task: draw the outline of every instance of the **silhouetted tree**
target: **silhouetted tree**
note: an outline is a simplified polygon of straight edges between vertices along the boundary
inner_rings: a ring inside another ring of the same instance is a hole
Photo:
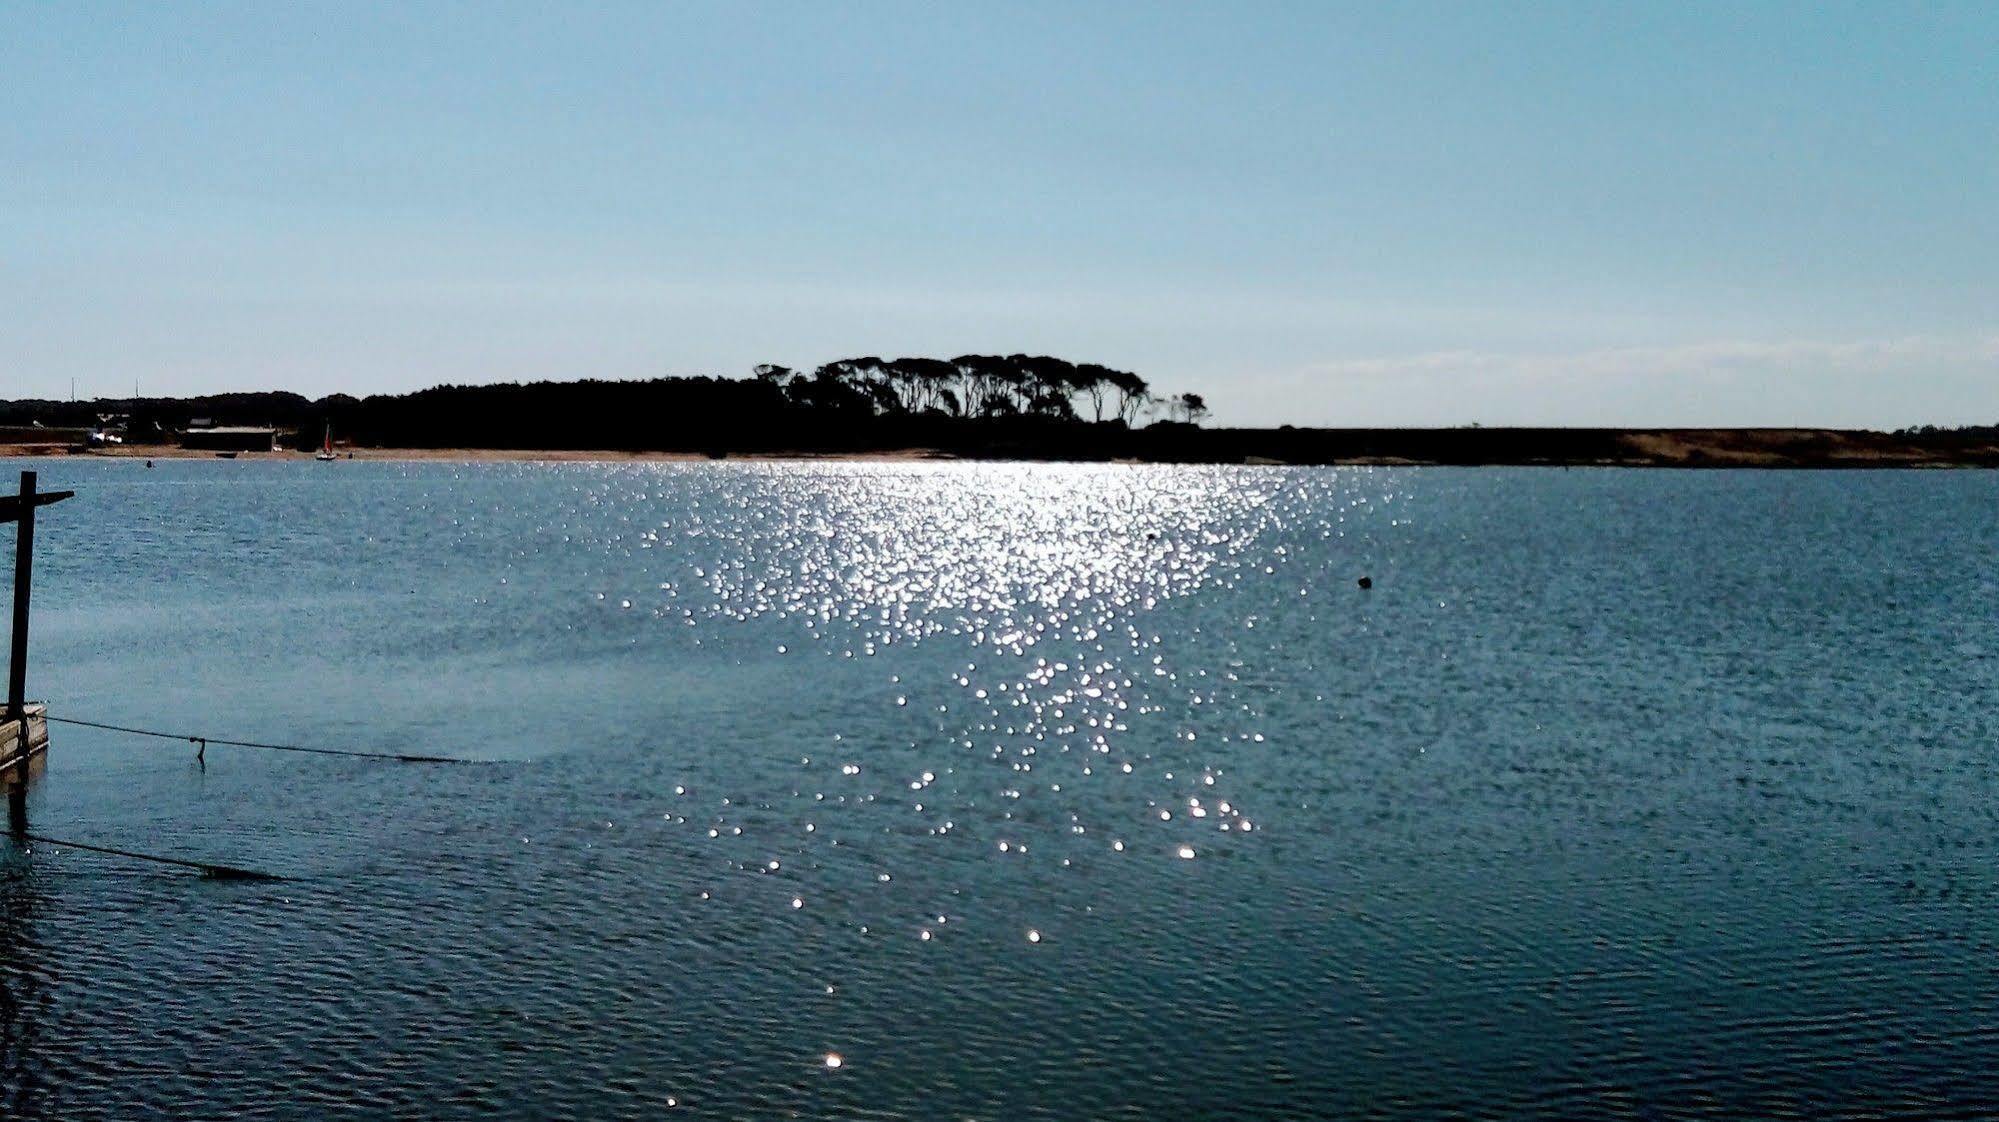
[[[1210,412],[1202,396],[1195,393],[1184,393],[1172,399],[1168,407],[1170,414],[1177,414],[1184,423],[1196,424]]]
[[[1093,420],[1100,424],[1103,420],[1104,406],[1108,396],[1112,392],[1118,372],[1097,364],[1086,363],[1076,366],[1072,381],[1076,389],[1087,397],[1092,406]]]
[[[816,368],[810,378],[798,377],[793,379],[785,389],[792,402],[807,409],[849,413],[860,412],[873,415],[875,411],[875,399],[853,379],[847,363],[829,363]]]
[[[999,356],[975,355],[962,355],[950,361],[958,371],[960,382],[959,394],[964,414],[974,418],[995,416],[1001,399],[1007,394],[1007,384],[1011,370],[1008,360]]]
[[[1111,385],[1118,392],[1117,414],[1128,426],[1135,423],[1151,399],[1147,383],[1134,373],[1113,370]]]
[[[872,411],[883,415],[906,411],[897,383],[897,374],[893,367],[878,357],[870,356],[836,361],[823,365],[815,371],[815,379],[821,378],[847,387],[857,399],[866,401]]]
[[[1076,419],[1073,396],[1079,386],[1074,363],[1048,356],[1037,356],[1026,360],[1025,367],[1028,377],[1027,409],[1032,414],[1053,419],[1072,421]]]
[[[957,368],[951,363],[929,358],[899,358],[888,364],[889,371],[903,397],[904,406],[911,414],[940,410],[952,383],[958,376]],[[956,400],[954,394],[951,398],[954,413]]]
[[[1029,379],[1028,410],[1037,415],[1066,420],[1076,420],[1073,396],[1080,387],[1077,365],[1051,356],[1015,356],[1023,360],[1021,364]]]

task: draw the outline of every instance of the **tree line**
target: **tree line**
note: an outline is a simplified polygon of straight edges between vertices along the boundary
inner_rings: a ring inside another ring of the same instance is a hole
[[[837,360],[804,372],[773,364],[758,365],[750,378],[683,377],[630,381],[595,380],[438,386],[408,393],[358,397],[338,393],[314,401],[292,393],[238,393],[185,398],[103,399],[82,402],[0,401],[0,424],[111,428],[121,422],[135,442],[168,441],[195,422],[276,426],[286,447],[315,447],[328,427],[338,442],[380,447],[587,448],[734,451],[842,451],[897,447],[937,447],[975,453],[1009,447],[1026,454],[1050,447],[1112,455],[1156,418],[1184,430],[1208,412],[1200,395],[1157,396],[1141,376],[1101,365],[1018,354],[960,356],[954,359],[861,357]]]
[[[1062,421],[1088,420],[1093,423],[1119,422],[1132,427],[1150,410],[1161,410],[1172,420],[1195,424],[1209,412],[1201,395],[1189,393],[1159,398],[1139,375],[1093,363],[1076,363],[1052,356],[1007,355],[965,355],[950,359],[862,357],[827,362],[808,373],[777,364],[761,364],[754,369],[755,378],[780,390],[788,402],[800,407],[839,410],[865,409],[876,415],[932,415],[979,420],[1025,417]]]

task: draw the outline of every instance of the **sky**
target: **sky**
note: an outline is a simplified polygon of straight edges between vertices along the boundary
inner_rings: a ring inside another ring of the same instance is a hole
[[[806,367],[851,356],[1043,352],[1137,371],[1162,392],[1203,392],[1221,425],[1901,425],[1999,422],[1999,4],[1566,3],[531,3],[0,3],[0,397],[165,395],[256,389],[367,394],[465,382],[746,373],[759,361]]]

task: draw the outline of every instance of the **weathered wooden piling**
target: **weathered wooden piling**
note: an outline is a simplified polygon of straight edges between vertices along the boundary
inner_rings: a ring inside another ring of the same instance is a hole
[[[49,743],[46,706],[39,703],[24,703],[21,717],[16,718],[0,715],[0,787],[10,787],[37,773]]]
[[[9,786],[24,784],[33,775],[33,763],[44,755],[48,746],[46,706],[26,703],[25,692],[35,518],[37,508],[70,498],[74,492],[37,493],[37,472],[22,471],[18,495],[0,497],[0,523],[17,523],[10,657],[6,705],[0,712],[0,781]]]

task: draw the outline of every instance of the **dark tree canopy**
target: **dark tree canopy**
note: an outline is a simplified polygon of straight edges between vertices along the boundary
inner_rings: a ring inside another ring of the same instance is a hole
[[[777,364],[758,364],[747,378],[684,377],[647,380],[440,386],[412,393],[358,398],[339,393],[316,401],[285,393],[234,394],[182,399],[136,399],[67,403],[43,401],[0,402],[0,425],[96,427],[109,415],[127,419],[131,432],[162,440],[202,419],[219,424],[273,425],[287,432],[290,447],[316,445],[329,425],[338,441],[372,446],[555,449],[809,450],[1046,440],[1056,430],[1126,431],[1154,399],[1145,379],[1126,371],[1047,355],[963,354],[952,358],[858,356],[825,363],[808,371]],[[1191,422],[1207,412],[1198,394],[1170,399],[1173,413]]]

